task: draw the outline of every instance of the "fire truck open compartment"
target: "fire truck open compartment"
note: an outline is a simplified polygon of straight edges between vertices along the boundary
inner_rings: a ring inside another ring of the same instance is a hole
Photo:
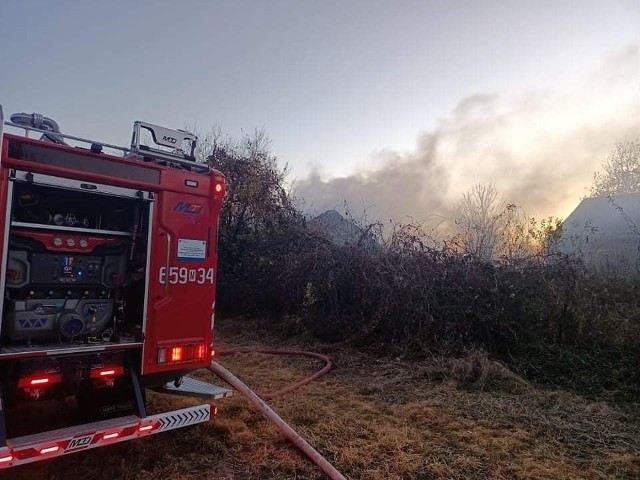
[[[151,197],[150,193],[16,171],[11,182],[8,244],[2,319],[2,346],[0,356],[26,354],[42,350],[85,350],[101,346],[135,345],[142,341],[144,314],[145,282]]]
[[[34,434],[45,428],[79,424],[84,420],[108,418],[136,411],[135,394],[130,370],[126,367],[140,362],[143,338],[150,222],[153,196],[148,192],[12,169],[7,191],[7,216],[5,224],[6,263],[3,287],[0,359],[5,359],[0,375],[7,412],[6,431],[11,436]],[[42,409],[47,401],[68,403],[71,396],[79,408],[75,418],[63,409],[58,414],[54,408],[39,422],[27,421],[35,413],[34,399]]]

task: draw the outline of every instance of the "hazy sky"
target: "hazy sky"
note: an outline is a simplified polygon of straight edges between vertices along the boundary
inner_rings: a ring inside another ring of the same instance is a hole
[[[195,122],[204,127],[215,124],[234,137],[255,127],[265,127],[273,141],[273,153],[290,166],[297,194],[305,198],[307,208],[317,211],[349,201],[354,210],[365,208],[376,217],[411,215],[420,219],[432,213],[448,215],[455,200],[474,183],[492,181],[503,194],[532,214],[566,216],[589,186],[594,170],[619,139],[640,137],[640,3],[636,0],[604,1],[179,1],[65,1],[1,0],[0,5],[0,100],[7,113],[37,111],[57,119],[65,132],[124,145],[129,141],[131,125],[136,118],[176,128]]]

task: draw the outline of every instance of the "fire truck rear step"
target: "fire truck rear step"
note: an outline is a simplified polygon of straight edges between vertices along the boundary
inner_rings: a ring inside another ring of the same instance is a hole
[[[7,447],[0,448],[0,468],[29,463],[40,460],[44,457],[49,458],[119,442],[209,421],[212,416],[211,405],[205,404],[148,416],[143,418],[133,415],[74,426],[11,439],[7,443]]]
[[[158,390],[162,393],[165,393],[175,395],[195,397],[206,399],[219,399],[232,396],[234,391],[223,387],[222,387],[185,376],[181,384],[177,388],[173,382],[168,383]]]

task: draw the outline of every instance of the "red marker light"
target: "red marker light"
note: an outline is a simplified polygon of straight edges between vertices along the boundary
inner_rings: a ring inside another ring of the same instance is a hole
[[[102,436],[103,440],[109,440],[113,439],[118,438],[120,434],[116,432],[113,433],[105,434]]]
[[[18,383],[18,387],[21,388],[29,389],[42,387],[49,386],[56,383],[60,383],[62,380],[62,376],[59,374],[50,374],[48,375],[27,377],[19,379]]]
[[[218,196],[224,195],[225,191],[226,184],[226,180],[224,176],[218,175],[214,175],[211,181],[211,191],[213,195]]]
[[[41,449],[39,452],[42,455],[56,452],[61,448],[58,446],[51,446],[53,447],[49,447]]]
[[[12,461],[13,460],[13,456],[11,455],[7,455],[9,456],[0,457],[0,464],[4,463],[8,463]]]
[[[149,432],[154,429],[154,425],[152,424],[147,424],[149,425],[140,426],[138,430],[140,433],[144,433]]]
[[[91,370],[90,374],[90,378],[94,379],[98,378],[105,379],[124,374],[124,370],[122,366],[115,366],[113,367],[109,367],[95,368]]]
[[[207,352],[207,348],[206,344],[198,344],[195,349],[195,359],[198,360],[204,360],[206,357]]]
[[[184,358],[184,350],[185,350],[183,346],[175,346],[177,347],[172,347],[170,350],[170,354],[169,356],[170,362],[181,362]]]
[[[209,357],[209,346],[204,343],[193,344],[192,342],[187,344],[170,346],[158,348],[158,364],[170,364],[186,362],[200,362],[207,361]]]

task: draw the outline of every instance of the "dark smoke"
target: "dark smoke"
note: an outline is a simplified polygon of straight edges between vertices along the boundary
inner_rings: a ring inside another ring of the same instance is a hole
[[[403,154],[391,151],[384,151],[377,154],[377,159],[382,166],[373,170],[358,172],[346,178],[336,178],[326,182],[322,181],[318,172],[313,173],[299,184],[296,195],[304,199],[308,210],[324,211],[329,208],[335,208],[344,213],[345,201],[350,212],[356,216],[366,215],[367,219],[385,221],[423,213],[425,209],[420,208],[428,205],[431,213],[447,212],[445,198],[448,188],[448,174],[445,167],[434,162],[437,157],[438,137],[433,133],[425,133],[418,139],[418,147],[415,152]]]

